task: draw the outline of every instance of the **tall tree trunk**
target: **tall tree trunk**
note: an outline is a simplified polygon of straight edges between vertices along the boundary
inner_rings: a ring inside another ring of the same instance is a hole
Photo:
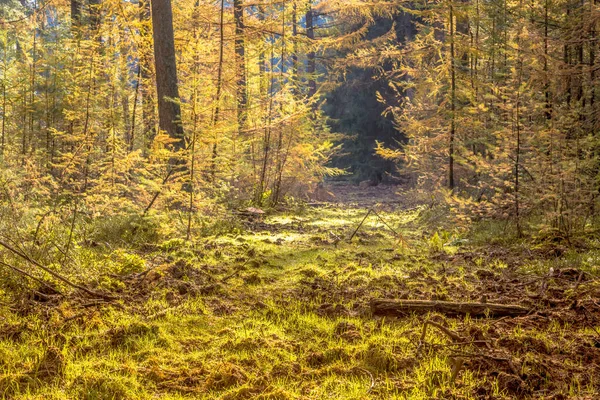
[[[279,127],[276,155],[276,168],[274,182],[273,196],[271,200],[272,205],[277,205],[280,199],[284,164],[283,149],[283,140],[285,125]],[[282,26],[281,47],[281,57],[280,80],[280,85],[285,85],[285,63],[287,55],[286,44],[286,21],[285,14],[286,0],[283,0]],[[280,108],[283,108],[283,103],[280,103]]]
[[[175,150],[185,149],[184,133],[181,121],[181,111],[179,101],[179,95],[173,26],[171,0],[152,0],[152,20],[157,94],[158,94],[159,128],[164,131],[172,138],[177,140],[173,146]]]
[[[138,60],[140,93],[142,98],[142,118],[143,132],[146,143],[144,147],[144,151],[149,148],[151,143],[154,138],[156,131],[155,89],[152,71],[153,60],[152,51],[146,51],[146,43],[150,49],[152,40],[150,26],[151,22],[151,17],[150,0],[139,0],[139,7],[140,33],[143,43],[141,53]]]
[[[451,91],[451,120],[449,144],[448,175],[448,189],[453,190],[455,186],[454,173],[454,153],[456,122],[456,79],[455,56],[455,41],[454,18],[453,4],[450,4],[449,13],[449,25],[450,47],[450,55]]]
[[[215,133],[212,151],[212,155],[210,171],[212,181],[214,182],[216,173],[216,168],[218,153],[218,142],[217,129],[216,129],[220,116],[220,106],[222,91],[222,80],[224,56],[224,13],[225,1],[221,0],[220,11],[220,37],[219,56],[217,76],[217,80],[215,100],[215,106],[213,115],[212,126]]]
[[[71,28],[73,33],[77,36],[79,30],[81,26],[81,19],[82,15],[81,11],[82,7],[81,0],[70,0],[71,14]]]
[[[237,85],[236,89],[237,93],[237,107],[238,135],[244,128],[246,119],[247,107],[247,92],[246,83],[247,79],[246,74],[245,49],[245,33],[243,0],[234,0],[235,39],[236,68],[237,70]]]
[[[192,35],[196,45],[194,50],[192,72],[193,81],[192,84],[192,120],[191,135],[190,152],[189,156],[190,160],[189,193],[188,216],[186,237],[187,241],[191,239],[194,209],[195,193],[196,154],[197,131],[199,120],[198,104],[199,90],[198,85],[200,70],[200,45],[198,32],[199,20],[199,1],[196,0],[193,13],[193,30]]]
[[[312,0],[309,3],[309,7],[306,13],[305,20],[306,18],[306,34],[310,42],[311,48],[307,55],[307,65],[308,93],[309,98],[312,98],[317,92],[315,76],[316,68],[316,55],[314,49],[313,50],[315,36],[314,23],[314,12],[312,6]]]
[[[90,28],[94,35],[99,33],[99,31],[101,20],[101,11],[100,9],[102,0],[89,0],[89,18]]]
[[[293,87],[293,93],[297,94],[298,68],[298,49],[297,38],[298,30],[297,1],[293,0],[292,23],[292,43],[293,47],[292,56],[292,77],[291,79]]]
[[[544,7],[544,59],[543,63],[544,79],[544,86],[545,108],[544,114],[547,121],[551,120],[550,86],[549,80],[548,61],[549,54],[548,51],[548,46],[549,40],[548,33],[549,15],[548,4],[549,0],[545,0]]]
[[[3,66],[2,89],[2,119],[1,132],[0,153],[0,157],[4,157],[5,148],[6,142],[6,127],[7,109],[6,111],[7,103],[7,93],[6,89],[7,81],[7,68],[8,64],[7,47],[7,43],[5,38],[3,45]]]

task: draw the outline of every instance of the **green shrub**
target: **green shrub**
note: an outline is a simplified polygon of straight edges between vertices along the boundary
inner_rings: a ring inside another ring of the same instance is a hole
[[[151,217],[143,217],[139,215],[117,215],[98,218],[93,222],[92,231],[90,236],[93,241],[104,243],[119,244],[123,243],[132,244],[155,243],[159,238],[159,223]]]

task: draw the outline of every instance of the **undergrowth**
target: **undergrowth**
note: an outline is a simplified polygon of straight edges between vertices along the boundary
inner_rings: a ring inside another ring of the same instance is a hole
[[[37,298],[35,281],[26,286],[3,268],[0,292],[0,397],[10,399],[367,399],[493,399],[528,398],[595,398],[600,392],[597,376],[600,357],[600,308],[592,299],[600,290],[598,283],[600,251],[589,243],[584,250],[540,243],[516,240],[505,237],[491,246],[480,246],[491,238],[502,237],[502,225],[479,225],[470,233],[423,223],[423,207],[404,212],[380,211],[380,216],[396,233],[375,217],[369,218],[350,243],[348,239],[367,212],[361,208],[322,207],[297,214],[276,213],[263,219],[214,221],[198,225],[200,232],[192,242],[177,238],[153,223],[126,218],[97,220],[84,239],[78,235],[67,257],[52,253],[38,258],[78,283],[117,296],[117,301],[89,301],[59,282],[52,282],[63,294]],[[369,302],[376,298],[519,303],[544,311],[543,317],[498,320],[432,315],[383,318],[372,316]],[[431,328],[421,342],[424,321],[434,320],[468,340],[458,348],[442,332]],[[135,225],[144,231],[139,242],[129,242],[128,237]],[[463,365],[453,377],[454,364],[463,352]],[[509,358],[518,367],[517,376],[507,363],[496,359]],[[586,308],[586,321],[576,307]],[[23,266],[17,259],[5,260]]]

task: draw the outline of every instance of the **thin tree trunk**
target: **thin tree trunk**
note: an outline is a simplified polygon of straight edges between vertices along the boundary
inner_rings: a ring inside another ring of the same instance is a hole
[[[129,136],[129,140],[128,151],[129,153],[133,151],[135,143],[135,134],[137,115],[137,109],[139,98],[140,90],[141,82],[140,84],[141,76],[141,71],[142,67],[138,62],[138,71],[137,75],[135,88],[134,92],[133,107],[131,114],[131,122]]]
[[[269,99],[268,112],[264,128],[263,147],[263,161],[261,171],[259,184],[256,192],[255,201],[257,205],[261,206],[263,202],[263,197],[265,189],[268,185],[267,179],[268,179],[267,171],[268,171],[271,148],[271,136],[272,132],[271,123],[271,119],[273,111],[274,78],[273,74],[275,58],[274,51],[274,44],[271,40],[271,52],[270,56],[271,64],[271,76],[269,82]]]
[[[246,119],[247,107],[247,92],[246,83],[247,79],[246,74],[245,47],[245,33],[243,0],[234,0],[235,39],[236,68],[237,70],[237,108],[238,136],[244,128]]]
[[[81,0],[70,0],[71,14],[71,29],[74,35],[78,35],[81,27],[81,10],[82,6],[81,4]]]
[[[35,145],[34,136],[35,130],[34,126],[35,112],[35,106],[34,106],[36,99],[35,91],[36,87],[36,73],[37,75],[36,67],[38,39],[37,38],[37,1],[34,1],[34,14],[32,18],[34,22],[33,35],[33,41],[32,56],[30,70],[30,74],[29,107],[28,111],[29,121],[29,136],[28,145],[24,149],[24,155],[30,150],[32,155],[35,150]]]
[[[518,76],[516,84],[516,90],[515,119],[516,141],[515,169],[514,182],[515,198],[514,202],[517,233],[519,237],[522,236],[522,232],[520,220],[520,171],[521,149],[521,126],[520,122],[521,116],[520,108],[521,96],[520,97],[523,75],[523,58],[521,48],[521,37],[522,31],[520,27],[517,35],[517,60]]]
[[[198,34],[197,30],[198,24],[198,15],[199,3],[197,0],[194,9],[194,18],[193,37],[196,44],[193,67],[193,80],[192,109],[192,133],[190,151],[190,173],[188,219],[186,236],[186,240],[190,240],[191,236],[195,196],[195,174],[196,164],[195,160],[196,152],[197,131],[199,115],[198,112],[198,80],[200,64],[198,42]]]
[[[549,39],[548,34],[548,27],[549,19],[548,1],[550,0],[545,0],[544,7],[544,60],[543,64],[544,78],[544,85],[545,107],[544,114],[547,121],[551,119],[550,88],[549,80],[548,61],[549,54],[548,53],[548,43]]]
[[[297,95],[298,71],[298,50],[297,37],[298,33],[297,8],[297,1],[293,0],[292,23],[292,43],[293,47],[292,58],[292,77],[291,79],[293,87],[293,93]]]
[[[306,33],[307,37],[310,41],[311,48],[307,56],[307,65],[308,93],[309,98],[313,98],[316,94],[317,91],[315,74],[316,70],[316,55],[314,49],[313,49],[315,37],[314,22],[314,12],[312,8],[312,0],[309,3],[309,8],[307,12],[305,17],[306,21]]]
[[[450,68],[451,78],[451,122],[449,143],[448,188],[452,191],[455,187],[454,174],[454,154],[456,122],[456,82],[455,59],[455,43],[454,20],[453,4],[450,4],[449,15],[450,56],[450,60],[451,64]]]
[[[283,153],[283,139],[285,124],[279,128],[277,144],[277,158],[275,180],[272,202],[273,205],[277,205],[280,199],[284,164]],[[282,33],[281,42],[282,46],[281,53],[280,82],[282,86],[285,84],[285,61],[287,56],[286,43],[286,23],[285,12],[283,12],[282,21]],[[286,0],[283,0],[283,10],[285,10]],[[283,108],[283,102],[279,107]]]
[[[102,0],[89,0],[89,8],[90,28],[93,34],[95,35],[99,33],[100,26],[101,20],[101,12],[100,8]]]
[[[212,123],[213,131],[215,132],[213,140],[212,155],[210,170],[211,179],[214,183],[216,176],[216,168],[218,153],[218,145],[217,126],[220,116],[220,105],[222,90],[222,80],[224,56],[224,19],[225,5],[224,0],[221,0],[220,15],[220,37],[219,56],[217,76],[217,83],[215,99],[215,105]]]
[[[3,44],[3,69],[2,92],[2,115],[1,138],[0,157],[3,157],[5,152],[6,138],[6,123],[7,113],[6,109],[7,105],[7,94],[6,90],[7,80],[7,45],[6,40]]]
[[[155,87],[152,81],[152,68],[153,60],[152,53],[142,49],[139,59],[140,79],[139,77],[140,92],[142,99],[142,130],[146,143],[144,147],[145,152],[150,146],[156,133]],[[151,44],[152,40],[151,35],[150,23],[151,17],[150,0],[139,0],[140,35],[144,43]]]

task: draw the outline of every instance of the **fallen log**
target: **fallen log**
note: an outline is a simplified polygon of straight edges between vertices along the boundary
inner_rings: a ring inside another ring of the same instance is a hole
[[[471,303],[440,301],[408,300],[374,299],[371,303],[371,309],[373,314],[377,316],[405,316],[412,313],[423,314],[430,312],[437,312],[451,316],[466,315],[470,315],[474,317],[510,317],[527,315],[531,310],[523,306],[486,303]]]

